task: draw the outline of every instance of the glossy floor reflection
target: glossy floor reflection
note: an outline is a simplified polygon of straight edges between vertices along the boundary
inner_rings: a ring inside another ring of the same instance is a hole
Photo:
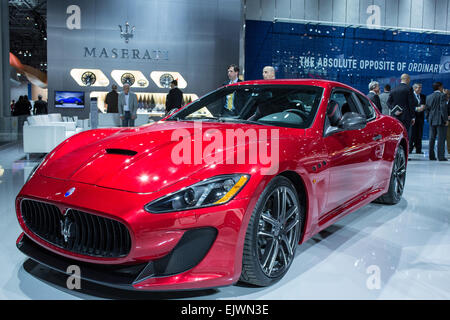
[[[347,216],[298,248],[295,259],[288,273],[279,283],[267,288],[256,288],[240,285],[209,290],[169,293],[146,293],[122,291],[82,282],[82,290],[69,290],[66,286],[66,277],[34,263],[16,249],[15,242],[20,230],[14,211],[14,200],[28,174],[37,162],[38,157],[27,161],[19,146],[14,145],[0,150],[0,264],[0,299],[184,299],[450,299],[450,208],[450,162],[431,162],[424,156],[413,154],[408,168],[405,192],[402,200],[396,207],[371,204]],[[376,273],[380,275],[380,282],[374,281]]]

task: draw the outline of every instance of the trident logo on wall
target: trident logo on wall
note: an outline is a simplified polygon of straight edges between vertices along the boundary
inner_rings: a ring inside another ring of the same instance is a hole
[[[125,39],[125,43],[127,43],[130,41],[128,40],[134,37],[133,33],[135,29],[135,26],[132,27],[130,33],[130,26],[128,22],[126,22],[125,25],[125,31],[124,33],[123,29],[121,25],[119,25],[120,31],[120,36]]]

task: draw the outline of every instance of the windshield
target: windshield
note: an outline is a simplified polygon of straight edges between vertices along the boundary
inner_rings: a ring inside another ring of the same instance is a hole
[[[307,128],[311,126],[322,98],[323,88],[314,86],[296,85],[242,85],[236,86],[224,87],[209,94],[194,102],[187,107],[177,112],[166,120],[171,121],[179,120],[190,121],[240,122],[244,123],[251,123],[265,125],[272,125],[284,127]]]

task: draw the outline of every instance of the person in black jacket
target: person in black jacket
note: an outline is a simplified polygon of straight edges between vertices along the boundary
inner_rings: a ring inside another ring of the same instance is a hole
[[[183,105],[183,92],[177,87],[178,83],[176,79],[172,81],[170,85],[171,89],[167,95],[166,100],[166,114],[168,114],[173,110],[175,110],[179,108]]]
[[[429,160],[436,160],[434,148],[436,137],[436,135],[438,140],[437,147],[438,161],[448,161],[445,157],[445,142],[448,123],[448,105],[445,94],[443,92],[443,86],[441,82],[436,82],[432,84],[434,92],[426,97],[426,103],[427,119],[430,125],[429,155]]]
[[[379,83],[376,81],[371,81],[369,85],[369,92],[367,96],[375,105],[379,111],[381,114],[382,112],[382,107],[379,95],[380,91]]]
[[[111,91],[106,95],[104,103],[105,103],[106,112],[109,113],[118,113],[118,97],[119,95],[117,91],[117,85],[115,84],[113,84],[111,88]]]
[[[20,96],[18,100],[15,105],[14,110],[14,116],[30,115],[31,105],[31,104],[26,96]]]
[[[29,115],[31,115],[32,106],[29,100],[27,95],[22,96],[24,97],[24,103],[23,101],[24,107],[24,114]]]
[[[413,91],[409,84],[410,84],[410,78],[408,74],[403,74],[401,77],[401,83],[395,88],[391,91],[387,103],[388,106],[391,111],[391,115],[393,116],[403,123],[408,133],[409,139],[411,142],[411,126],[414,125],[415,119],[415,108],[418,104],[416,99],[414,97]],[[401,111],[399,110],[394,112],[393,109],[397,107],[400,107]]]
[[[35,101],[33,111],[35,115],[44,114],[48,114],[47,102],[43,101],[42,99],[42,95],[38,94],[38,99],[39,100]]]
[[[426,96],[421,93],[422,89],[422,84],[418,83],[413,84],[414,97],[418,104],[415,108],[415,122],[412,128],[412,133],[409,150],[411,154],[415,147],[417,154],[423,154],[422,149],[422,143],[424,120],[424,113],[426,102]]]
[[[447,140],[446,138],[447,144],[447,151],[449,155],[450,153],[450,89],[446,89],[447,101],[448,101],[447,105],[448,115],[449,124],[447,127]]]

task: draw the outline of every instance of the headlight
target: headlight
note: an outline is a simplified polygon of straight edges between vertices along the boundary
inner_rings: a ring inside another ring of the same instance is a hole
[[[214,177],[185,188],[179,191],[163,197],[151,202],[145,206],[145,210],[152,213],[160,213],[187,210],[223,204],[231,200],[243,187],[249,179],[249,175],[239,174],[234,175],[225,175]]]
[[[40,166],[44,161],[46,157],[44,157],[32,170],[29,175],[26,181],[27,182],[29,181],[38,169]]]

